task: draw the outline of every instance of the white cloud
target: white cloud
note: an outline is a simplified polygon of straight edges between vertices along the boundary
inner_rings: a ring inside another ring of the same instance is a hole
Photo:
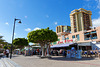
[[[47,18],[50,18],[48,17],[50,16],[46,15]]]
[[[83,0],[86,1],[83,6],[83,8],[92,9],[97,9],[95,8],[100,9],[100,0]],[[96,5],[93,5],[94,4]]]
[[[42,29],[37,27],[34,29],[34,31]]]
[[[0,35],[2,35],[1,32]]]
[[[27,16],[23,16],[26,18],[27,18]]]
[[[59,24],[57,23],[59,22],[55,22],[55,25]]]
[[[94,19],[92,20],[93,24],[93,27],[97,27],[100,26],[100,16],[98,19]]]
[[[25,31],[29,31],[28,32],[32,30],[30,28],[26,28],[28,29],[25,29]]]
[[[7,22],[4,24],[9,25],[9,23]]]
[[[100,0],[95,0],[97,3],[97,8],[99,8],[100,10]]]

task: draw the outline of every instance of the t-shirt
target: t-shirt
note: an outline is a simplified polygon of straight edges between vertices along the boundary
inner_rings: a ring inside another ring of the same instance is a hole
[[[9,53],[9,50],[7,48],[6,53]]]

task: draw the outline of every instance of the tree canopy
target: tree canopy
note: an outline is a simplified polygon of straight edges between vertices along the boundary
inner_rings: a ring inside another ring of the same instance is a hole
[[[9,48],[6,44],[5,46],[4,44],[3,49],[8,49]]]
[[[50,30],[49,31],[49,27],[45,29],[42,29],[34,31],[29,32],[27,38],[28,36],[28,41],[34,43],[40,43],[40,45],[45,44],[49,42],[54,42],[58,40],[58,36],[57,35],[54,31]]]
[[[25,46],[26,46],[30,45],[28,44],[28,40],[24,38],[17,38],[13,40],[13,46],[14,44],[17,48],[21,48],[21,49]]]

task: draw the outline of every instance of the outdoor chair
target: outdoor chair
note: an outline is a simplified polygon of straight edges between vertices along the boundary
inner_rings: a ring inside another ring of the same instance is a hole
[[[88,53],[86,52],[88,51],[84,51],[84,53],[85,57],[86,57]]]

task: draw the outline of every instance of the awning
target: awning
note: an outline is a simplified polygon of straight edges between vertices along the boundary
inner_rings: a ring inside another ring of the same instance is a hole
[[[87,42],[85,43],[78,43],[78,46],[91,46],[91,42]]]
[[[61,44],[50,46],[50,48],[57,48],[62,47],[66,47],[72,44],[75,44],[73,43],[69,43],[65,44]]]
[[[34,47],[42,47],[40,46],[31,46]]]

